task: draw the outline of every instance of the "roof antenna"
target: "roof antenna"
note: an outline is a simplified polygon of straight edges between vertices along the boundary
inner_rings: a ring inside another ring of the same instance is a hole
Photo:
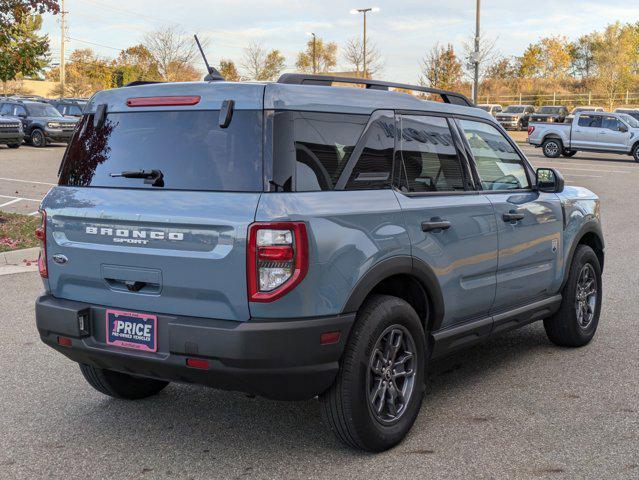
[[[204,78],[205,81],[221,81],[225,80],[219,71],[213,67],[210,66],[208,62],[197,35],[194,35],[195,40],[202,56],[204,60],[207,70],[208,74]]]

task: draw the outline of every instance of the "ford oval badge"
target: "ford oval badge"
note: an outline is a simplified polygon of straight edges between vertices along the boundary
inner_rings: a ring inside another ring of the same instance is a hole
[[[56,263],[60,265],[63,265],[67,263],[68,262],[68,258],[64,255],[60,254],[56,254],[52,256],[52,260]]]

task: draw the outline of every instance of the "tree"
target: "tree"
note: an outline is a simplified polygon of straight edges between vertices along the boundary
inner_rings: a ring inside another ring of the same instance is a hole
[[[596,46],[599,41],[599,34],[595,32],[582,36],[571,44],[571,74],[582,79],[587,79],[592,77],[595,73],[596,68],[594,54]]]
[[[62,91],[59,85],[52,93],[62,96],[66,95],[75,96],[88,96],[99,90],[110,88],[113,84],[113,69],[110,63],[106,60],[99,57],[90,49],[79,49],[72,52],[66,65],[66,80],[65,91]],[[47,74],[47,78],[54,81],[59,81],[60,72],[58,68],[53,68]]]
[[[176,27],[170,26],[166,26],[145,34],[143,44],[150,54],[157,65],[158,71],[161,78],[165,81],[180,81],[192,79],[194,70],[192,63],[197,54],[197,51],[193,39],[185,34]]]
[[[484,36],[480,36],[478,62],[479,60],[479,76],[480,82],[487,78],[488,69],[501,57],[496,47],[497,38],[492,39]],[[463,64],[467,77],[470,79],[474,78],[475,64],[475,53],[474,36],[463,42]]]
[[[351,69],[356,73],[358,77],[363,76],[364,72],[363,64],[364,60],[364,45],[361,37],[348,39],[344,51],[343,57]],[[381,54],[376,45],[367,37],[366,44],[366,69],[367,77],[372,77],[381,71],[383,67],[383,62]]]
[[[269,51],[258,42],[251,42],[244,50],[244,54],[242,60],[241,65],[250,79],[263,81],[268,80],[275,80],[285,67],[285,57],[276,49]]]
[[[40,15],[48,12],[54,14],[59,13],[59,5],[57,0],[0,0],[0,50],[4,50],[8,44],[15,40],[15,35],[21,30],[21,26],[27,18],[33,15]]]
[[[298,53],[296,64],[297,69],[306,73],[312,73],[314,65],[318,73],[325,73],[330,71],[337,65],[337,44],[332,42],[326,43],[319,37],[315,37],[315,39],[311,39],[307,42],[307,46],[306,50]]]
[[[521,77],[531,77],[546,78],[554,80],[559,80],[564,79],[568,75],[572,57],[571,53],[572,47],[566,37],[555,36],[543,38],[537,43],[529,45],[523,55],[519,60],[520,64],[519,72]]]
[[[517,67],[512,58],[506,57],[498,58],[491,64],[486,67],[484,76],[486,80],[511,80],[517,77]]]
[[[631,26],[622,26],[619,22],[608,26],[595,47],[593,57],[597,70],[597,76],[595,82],[598,91],[603,94],[611,110],[617,98],[621,97],[631,84],[633,73],[631,66],[636,65],[639,46],[639,30]]]
[[[462,65],[456,56],[453,46],[449,44],[445,47],[436,44],[422,60],[422,71],[420,77],[420,84],[426,86],[448,90],[453,90],[457,88],[461,82],[462,76]]]
[[[113,76],[113,86],[119,87],[134,81],[158,81],[162,79],[158,66],[154,58],[146,47],[142,44],[138,44],[121,51],[117,58],[112,62]]]
[[[225,80],[230,81],[240,81],[241,77],[237,69],[235,64],[232,60],[226,59],[221,59],[220,61],[219,70],[220,74],[224,77]]]
[[[42,26],[42,18],[38,15],[19,16],[20,20],[18,23],[11,23],[8,27],[8,31],[3,31],[0,35],[0,79],[3,83],[6,94],[6,83],[20,76],[36,75],[48,62],[47,54],[49,49],[49,40],[46,35],[41,36],[36,33]]]

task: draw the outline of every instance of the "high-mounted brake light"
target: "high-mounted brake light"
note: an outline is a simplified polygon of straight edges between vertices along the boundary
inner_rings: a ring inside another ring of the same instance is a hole
[[[297,286],[305,276],[308,270],[308,243],[306,225],[301,222],[275,222],[273,223],[255,223],[249,226],[247,256],[247,276],[249,301],[256,302],[271,302],[283,296]]]
[[[37,228],[35,232],[35,236],[40,240],[41,244],[41,249],[39,255],[38,262],[38,266],[39,272],[42,278],[48,278],[47,258],[46,249],[46,214],[45,210],[40,210],[41,218],[41,225]]]
[[[531,126],[533,125],[529,126],[528,127],[528,136],[532,135],[532,134],[535,130],[535,126]]]
[[[132,107],[161,106],[190,106],[198,104],[201,98],[200,96],[164,96],[160,97],[136,97],[127,99],[127,106]]]

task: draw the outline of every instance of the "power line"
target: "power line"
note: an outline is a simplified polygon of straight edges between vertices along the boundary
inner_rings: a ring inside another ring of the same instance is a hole
[[[68,36],[67,38],[71,40],[91,45],[107,48],[112,49],[118,51],[123,51],[124,49],[108,45],[92,42],[72,37]]]

